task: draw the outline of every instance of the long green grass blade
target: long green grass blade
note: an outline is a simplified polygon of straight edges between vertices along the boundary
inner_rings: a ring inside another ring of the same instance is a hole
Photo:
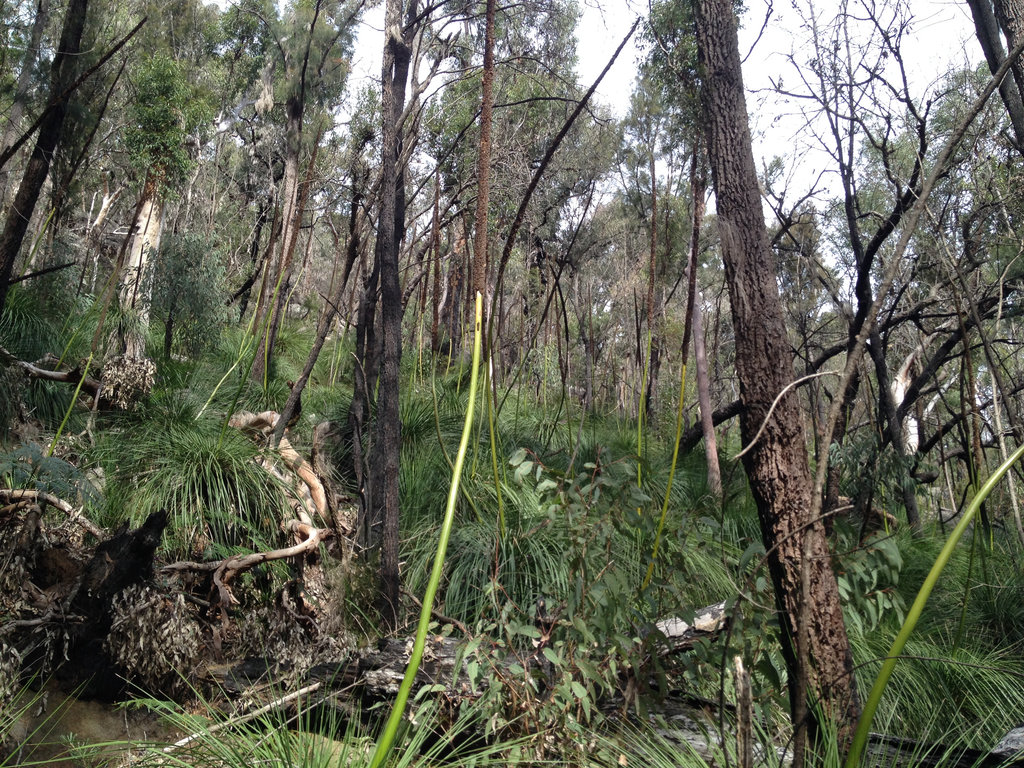
[[[925,605],[940,576],[950,559],[957,545],[978,512],[981,506],[1001,479],[1024,455],[1024,444],[991,474],[966,510],[936,559],[904,621],[902,627],[893,644],[871,689],[856,729],[845,764],[846,768],[857,768],[860,763],[878,705],[896,664],[922,613]]]
[[[371,763],[371,768],[379,768],[388,757],[394,742],[424,650],[434,602],[441,580],[445,556],[452,529],[462,470],[472,431],[473,413],[476,397],[481,347],[482,325],[482,295],[477,291],[476,299],[474,344],[469,393],[463,430],[454,466],[451,485],[448,496],[443,524],[429,581],[424,596],[418,626],[410,659],[394,705],[383,732],[376,746]]]

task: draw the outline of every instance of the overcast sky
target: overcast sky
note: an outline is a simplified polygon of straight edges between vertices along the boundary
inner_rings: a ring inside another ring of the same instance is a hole
[[[794,5],[804,7],[810,3],[785,0],[747,0],[745,14],[741,21],[740,44],[742,53],[749,53],[743,67],[756,154],[760,162],[778,155],[789,159],[797,187],[811,184],[828,160],[814,145],[805,122],[792,103],[787,104],[771,90],[771,79],[795,82],[790,55],[799,62],[807,56],[801,51],[802,17]],[[904,0],[912,12],[913,20],[905,48],[912,90],[921,97],[950,70],[979,62],[982,54],[974,36],[973,25],[966,4],[956,0]],[[580,84],[587,86],[595,79],[637,16],[647,14],[647,0],[579,0],[583,15],[577,30]],[[621,117],[628,109],[638,53],[635,41],[631,41],[603,82],[596,96]],[[383,9],[380,5],[366,15],[356,46],[352,84],[365,77],[379,80]],[[834,8],[836,0],[817,0],[820,8]],[[860,9],[861,0],[848,0],[853,11]]]

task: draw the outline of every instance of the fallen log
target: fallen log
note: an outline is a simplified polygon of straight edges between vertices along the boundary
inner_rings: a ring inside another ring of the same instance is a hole
[[[101,388],[101,382],[95,378],[84,374],[80,368],[74,368],[67,370],[61,370],[54,367],[60,363],[54,355],[49,354],[34,362],[22,361],[5,348],[0,347],[0,362],[20,368],[28,377],[42,380],[81,385],[80,396],[93,401]]]
[[[342,688],[357,688],[363,701],[390,701],[396,695],[412,650],[412,638],[384,638],[373,648],[360,649],[347,659],[322,661],[299,677],[309,682],[323,682],[327,691]],[[464,639],[444,634],[438,634],[428,638],[414,686],[415,690],[428,686],[452,700],[476,698],[474,686],[462,662],[466,644]],[[725,628],[728,619],[723,602],[697,610],[692,625],[675,616],[659,622],[654,626],[664,637],[658,645],[660,655],[685,652],[704,639],[714,637]],[[207,680],[229,694],[242,694],[252,686],[274,684],[278,673],[276,660],[251,657],[232,665],[224,665],[207,669]],[[544,674],[544,658],[539,646],[518,654],[510,654],[501,662],[506,668],[514,664],[521,665],[532,673]]]

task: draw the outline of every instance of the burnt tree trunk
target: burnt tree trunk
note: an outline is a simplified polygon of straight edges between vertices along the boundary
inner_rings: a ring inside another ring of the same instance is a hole
[[[59,670],[59,677],[66,683],[81,686],[80,695],[111,700],[125,687],[125,680],[113,672],[117,668],[106,650],[106,640],[113,621],[113,599],[127,588],[151,579],[153,574],[153,559],[168,521],[166,509],[151,514],[138,529],[129,530],[127,523],[109,539],[99,544],[91,560],[84,570],[79,587],[70,607],[71,613],[81,616],[84,620],[69,630],[65,664]]]
[[[763,434],[742,457],[757,507],[782,629],[782,644],[787,666],[794,723],[799,732],[813,712],[806,704],[812,700],[837,724],[842,742],[851,734],[860,708],[852,676],[852,662],[839,596],[822,520],[808,518],[811,507],[811,483],[803,425],[797,396],[792,390],[781,398],[771,419],[766,422],[770,406],[792,379],[793,356],[784,325],[774,263],[765,229],[748,123],[737,38],[737,23],[730,0],[698,0],[695,7],[697,45],[702,74],[702,99],[726,275],[736,338],[736,365],[741,391],[741,428],[744,444],[749,444],[764,424]]]
[[[381,339],[380,370],[370,463],[370,503],[366,523],[380,526],[380,591],[378,605],[385,628],[393,630],[396,626],[399,597],[399,463],[400,443],[399,372],[401,353],[402,298],[399,277],[399,253],[405,230],[405,177],[401,159],[401,127],[417,12],[417,0],[410,0],[404,30],[401,17],[402,0],[388,0],[382,73],[382,150],[381,201],[375,255],[379,282],[381,309]]]
[[[992,0],[967,0],[975,23],[976,35],[986,58],[990,71],[994,73],[1002,64],[1005,59],[1005,52],[1000,37],[1000,28],[992,4]],[[1017,84],[1014,79],[1004,78],[999,87],[1000,96],[1007,111],[1018,150],[1024,153],[1024,102]]]
[[[50,94],[46,117],[40,125],[36,144],[30,157],[15,198],[8,212],[3,232],[0,236],[0,314],[3,310],[15,261],[19,253],[41,190],[49,173],[50,164],[61,138],[69,97],[65,92],[71,83],[79,52],[86,18],[88,0],[70,0],[65,15],[60,42],[52,63],[50,79]]]

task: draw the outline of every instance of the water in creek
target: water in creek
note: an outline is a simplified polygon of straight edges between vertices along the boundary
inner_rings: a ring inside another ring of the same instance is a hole
[[[98,702],[79,700],[63,691],[55,682],[49,682],[39,690],[24,689],[0,718],[0,766],[20,766],[45,762],[50,766],[81,768],[85,766],[114,766],[124,763],[126,743],[163,742],[177,738],[177,734],[167,728],[152,714],[132,709],[119,708]]]

